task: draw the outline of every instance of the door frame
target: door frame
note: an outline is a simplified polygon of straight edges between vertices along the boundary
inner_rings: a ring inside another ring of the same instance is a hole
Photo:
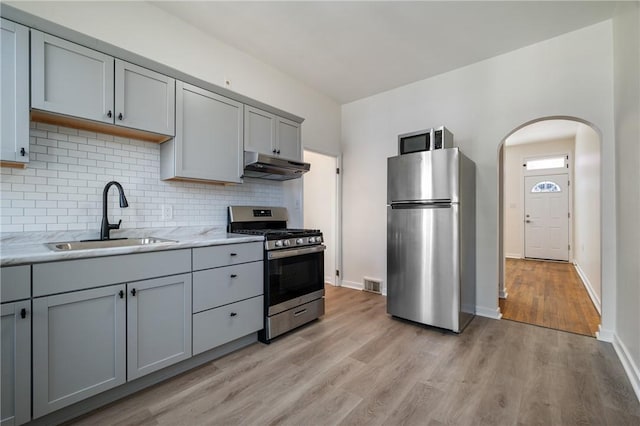
[[[521,232],[521,247],[522,259],[526,258],[526,243],[525,239],[526,235],[524,223],[525,219],[525,202],[526,198],[525,187],[525,177],[566,174],[569,180],[568,191],[568,211],[569,215],[568,234],[568,239],[569,249],[567,262],[574,263],[573,255],[574,251],[573,242],[573,221],[574,217],[573,210],[573,186],[571,183],[573,180],[573,157],[571,152],[562,151],[548,154],[533,156],[521,157],[522,171],[520,174],[520,188],[522,188],[520,196],[520,204],[522,207],[522,221],[523,225],[520,230]],[[559,157],[564,156],[567,160],[567,167],[563,168],[558,168],[544,169],[532,171],[527,171],[525,166],[527,161],[532,160],[544,159],[554,157]],[[504,179],[509,178],[505,176]]]
[[[308,151],[313,153],[335,158],[336,162],[336,167],[339,171],[336,175],[336,188],[335,213],[335,228],[334,232],[335,238],[335,269],[341,272],[337,276],[334,270],[332,274],[334,281],[334,286],[341,287],[344,274],[342,266],[342,210],[341,206],[342,202],[342,176],[343,172],[342,165],[343,162],[342,153],[338,154],[316,149],[312,149],[303,147],[302,155],[304,159],[304,152]],[[303,182],[303,200],[304,198],[304,180]]]

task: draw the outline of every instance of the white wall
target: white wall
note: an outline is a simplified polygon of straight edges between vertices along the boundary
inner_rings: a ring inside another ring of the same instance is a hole
[[[132,2],[6,2],[14,7],[141,55],[222,87],[225,79],[230,79],[234,91],[305,118],[302,128],[303,145],[308,148],[338,155],[340,151],[340,107],[335,101],[264,63],[238,50],[215,39],[162,10],[148,3],[136,1]],[[294,207],[302,202],[302,183],[290,183],[283,185],[286,192],[285,201],[291,210],[294,223],[302,223],[302,209]]]
[[[600,311],[601,301],[601,279],[600,208],[600,177],[601,173],[600,158],[600,140],[598,134],[587,125],[580,124],[575,138],[574,171],[573,187],[574,197],[573,219],[574,223],[574,229],[573,256],[576,267],[596,307]]]
[[[304,228],[313,229],[320,229],[323,233],[325,244],[327,248],[324,253],[324,261],[325,281],[335,285],[336,255],[336,195],[337,191],[336,180],[336,172],[337,162],[335,157],[325,155],[305,150],[304,155],[304,161],[311,164],[311,169],[303,176],[304,198]]]
[[[506,146],[504,150],[504,217],[504,251],[506,257],[522,258],[524,245],[523,239],[524,233],[523,220],[524,216],[523,175],[523,165],[525,158],[539,156],[568,154],[573,159],[574,139],[570,138],[518,145]]]
[[[619,255],[617,259],[617,324],[614,345],[633,384],[636,394],[640,400],[640,308],[640,224],[639,220],[640,204],[640,122],[640,7],[637,2],[626,2],[618,6],[617,13],[613,20],[614,38],[614,103],[617,168],[616,172],[617,186],[617,248]],[[606,165],[603,165],[603,174],[607,174]],[[603,193],[610,189],[603,185]],[[605,243],[602,251],[609,250]]]
[[[612,23],[607,21],[444,74],[344,105],[342,112],[343,167],[343,260],[345,280],[361,282],[363,276],[386,277],[386,158],[396,154],[398,133],[445,124],[454,133],[456,143],[477,165],[477,307],[479,315],[496,316],[498,312],[498,147],[502,140],[517,127],[541,117],[560,116],[579,117],[594,124],[602,133],[604,151],[602,160],[604,205],[615,204],[612,72]],[[615,215],[613,209],[605,209],[603,217],[604,230],[603,249],[605,254],[603,272],[606,283],[603,296],[604,306],[604,327],[614,323],[615,301],[608,299],[607,289],[615,286]]]

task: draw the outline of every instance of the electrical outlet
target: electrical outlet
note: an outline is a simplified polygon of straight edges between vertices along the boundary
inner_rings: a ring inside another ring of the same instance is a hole
[[[173,219],[173,209],[171,205],[162,205],[161,210],[162,220],[169,220]]]

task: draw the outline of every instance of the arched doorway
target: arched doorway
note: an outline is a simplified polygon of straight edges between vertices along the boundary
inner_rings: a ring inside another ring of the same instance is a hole
[[[596,332],[600,323],[602,293],[601,276],[601,134],[588,122],[572,117],[545,117],[527,122],[515,129],[504,138],[499,149],[499,303],[503,318],[593,336]]]

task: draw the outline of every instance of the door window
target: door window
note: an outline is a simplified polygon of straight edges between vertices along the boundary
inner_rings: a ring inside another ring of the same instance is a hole
[[[548,192],[560,192],[562,191],[559,185],[554,182],[550,181],[543,181],[536,183],[531,189],[532,194],[533,193]]]

